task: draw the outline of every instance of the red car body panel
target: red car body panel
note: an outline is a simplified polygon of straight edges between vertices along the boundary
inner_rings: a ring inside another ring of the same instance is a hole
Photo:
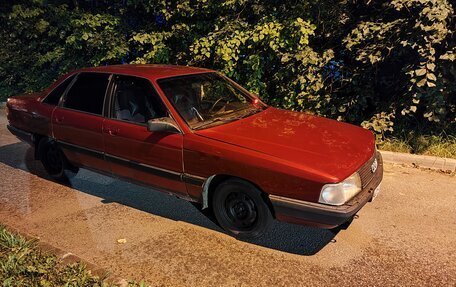
[[[53,132],[53,138],[54,138],[72,145],[89,148],[98,152],[101,156],[104,151],[104,147],[102,133],[104,117],[90,114],[59,107],[55,107],[52,118]],[[65,153],[69,161],[74,163],[77,165],[99,170],[105,170],[107,165],[102,156],[96,157],[86,153],[81,152],[77,152],[73,149],[69,149],[65,149]]]
[[[304,113],[281,110],[269,107],[263,111],[243,119],[201,130],[192,130],[179,115],[157,84],[158,79],[190,74],[215,72],[210,70],[189,67],[150,65],[120,65],[82,69],[65,75],[43,92],[30,95],[10,97],[7,104],[9,125],[31,135],[32,143],[34,137],[46,136],[62,143],[62,148],[69,161],[78,166],[87,167],[161,189],[191,200],[206,203],[208,187],[214,176],[234,176],[250,181],[266,194],[317,204],[323,184],[340,182],[361,168],[375,155],[375,142],[372,133],[359,127]],[[149,79],[182,133],[150,132],[145,126],[99,116],[42,103],[47,94],[68,77],[81,72],[93,72],[135,76]],[[276,218],[287,221],[329,227],[337,225],[318,218],[314,220],[275,211]],[[348,215],[352,216],[358,209],[351,208]],[[368,201],[365,197],[359,209]]]
[[[54,106],[44,105],[39,105],[38,101],[42,94],[43,93],[35,93],[33,94],[16,96],[16,97],[9,98],[8,104],[11,108],[14,106],[14,113],[8,113],[8,120],[14,124],[18,128],[23,129],[29,131],[35,131],[41,134],[52,134],[52,127],[50,122]]]
[[[105,119],[103,136],[105,145],[105,151],[107,155],[112,155],[135,162],[141,163],[174,172],[178,174],[183,173],[183,159],[182,155],[183,143],[183,138],[182,134],[169,134],[165,136],[162,134],[148,132],[146,125],[137,125],[117,120]],[[143,183],[168,190],[179,194],[185,197],[187,196],[186,186],[184,182],[178,181],[126,166],[110,159],[110,168],[111,172],[125,178],[141,179]]]
[[[285,161],[290,166],[295,166],[309,175],[317,178],[321,181],[332,182],[338,182],[350,176],[350,172],[356,170],[371,157],[374,151],[374,138],[371,132],[352,125],[308,114],[270,108],[262,112],[246,118],[209,129],[199,131],[195,134],[250,149]]]
[[[312,190],[320,190],[324,184],[340,182],[352,174],[373,155],[375,147],[374,138],[371,132],[351,125],[306,114],[269,108],[265,111],[237,121],[195,132],[193,136],[186,137],[184,154],[187,172],[204,177],[208,177],[212,174],[225,174],[245,178],[253,182],[269,194],[279,195],[314,202],[318,201],[319,193],[308,192]]]

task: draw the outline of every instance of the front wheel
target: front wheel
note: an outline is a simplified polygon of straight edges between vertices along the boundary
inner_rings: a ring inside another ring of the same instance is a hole
[[[254,185],[239,179],[231,179],[222,183],[216,188],[215,193],[212,199],[212,205],[215,216],[220,226],[231,235],[240,239],[248,239],[260,237],[267,229],[273,220],[271,212],[268,206],[262,196],[261,191],[257,189]]]

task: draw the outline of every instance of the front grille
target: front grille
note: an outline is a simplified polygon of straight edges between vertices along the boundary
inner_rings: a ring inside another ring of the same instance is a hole
[[[377,161],[379,161],[377,152],[375,152],[373,156],[358,170],[359,175],[361,179],[363,189],[368,185],[374,176],[374,174],[371,170],[371,167],[375,159],[377,158]],[[380,162],[377,163],[380,164]]]

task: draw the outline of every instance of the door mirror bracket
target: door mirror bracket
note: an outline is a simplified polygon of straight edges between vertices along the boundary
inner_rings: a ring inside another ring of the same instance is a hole
[[[150,119],[147,123],[147,130],[151,132],[163,132],[180,133],[180,131],[176,124],[174,120],[168,117],[164,117],[160,118]]]

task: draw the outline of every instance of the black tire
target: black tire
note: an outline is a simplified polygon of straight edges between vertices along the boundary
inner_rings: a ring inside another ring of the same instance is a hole
[[[38,148],[40,156],[40,159],[45,169],[50,176],[55,180],[61,182],[68,182],[68,178],[74,176],[78,172],[78,168],[71,166],[63,153],[56,143],[52,140],[44,138],[38,143]]]
[[[273,218],[269,208],[262,196],[261,191],[253,185],[245,181],[238,179],[230,179],[218,185],[212,198],[212,206],[213,212],[220,226],[229,234],[239,239],[250,239],[260,237],[268,228],[272,222]]]

